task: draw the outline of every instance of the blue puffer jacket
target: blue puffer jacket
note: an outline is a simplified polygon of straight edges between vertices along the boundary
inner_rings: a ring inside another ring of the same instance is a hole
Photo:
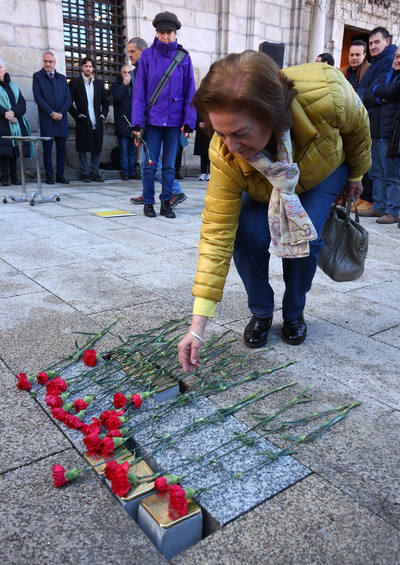
[[[394,55],[397,49],[396,45],[391,44],[387,46],[381,54],[376,57],[372,58],[372,63],[365,73],[361,81],[357,93],[364,102],[364,97],[365,91],[371,87],[381,73],[389,72],[392,66]]]
[[[162,91],[156,103],[149,111],[147,121],[148,125],[167,127],[181,127],[186,124],[194,130],[196,119],[196,112],[191,103],[195,90],[195,85],[192,62],[187,52],[186,56],[175,70]],[[176,42],[165,44],[155,38],[153,44],[142,52],[133,90],[132,125],[143,125],[145,108],[158,84],[163,74],[169,66],[178,48],[183,49]]]

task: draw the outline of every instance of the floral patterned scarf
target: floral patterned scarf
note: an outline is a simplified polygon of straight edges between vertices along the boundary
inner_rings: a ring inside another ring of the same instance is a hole
[[[272,161],[264,151],[259,153],[249,162],[253,167],[266,177],[273,187],[268,210],[268,217],[271,239],[272,251],[278,256],[284,258],[300,258],[309,256],[309,241],[317,239],[317,233],[308,215],[302,206],[298,196],[295,192],[300,173],[297,164],[293,163],[290,133],[288,129],[282,136],[277,153],[277,161]]]

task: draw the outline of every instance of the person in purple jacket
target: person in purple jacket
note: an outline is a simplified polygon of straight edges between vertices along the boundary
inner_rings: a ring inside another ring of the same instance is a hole
[[[146,156],[143,179],[144,216],[155,217],[154,202],[154,178],[162,144],[163,146],[162,173],[162,185],[160,214],[168,218],[174,218],[175,214],[171,208],[170,203],[175,175],[175,163],[181,131],[186,137],[190,137],[196,123],[196,110],[190,104],[195,91],[195,83],[192,63],[189,54],[177,43],[176,36],[181,24],[174,13],[164,12],[156,15],[152,23],[158,34],[151,46],[142,52],[134,85],[132,115],[133,130],[138,139],[143,125],[146,107],[164,72],[169,68],[178,48],[187,54],[175,70],[161,92],[156,102],[148,111],[145,130],[143,136],[144,141],[142,149]]]

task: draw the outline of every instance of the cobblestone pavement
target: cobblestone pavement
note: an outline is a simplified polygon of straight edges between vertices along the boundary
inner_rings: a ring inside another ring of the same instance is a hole
[[[124,335],[191,312],[191,289],[196,268],[200,219],[206,184],[190,178],[181,182],[188,199],[176,208],[176,220],[144,218],[141,206],[130,205],[129,198],[141,191],[139,181],[56,185],[62,201],[48,204],[0,203],[1,270],[0,305],[1,428],[0,495],[0,562],[9,564],[163,563],[163,558],[95,475],[57,490],[52,487],[51,464],[79,467],[81,458],[65,435],[30,396],[16,389],[15,373],[38,371],[73,348],[74,331],[98,331],[122,314],[122,318],[114,332],[103,339],[102,348],[116,344],[116,334]],[[280,261],[272,257],[271,274],[277,305],[267,350],[250,357],[256,366],[267,368],[291,360],[293,365],[267,379],[271,386],[295,379],[302,388],[312,384],[315,411],[357,400],[363,403],[329,433],[298,451],[295,457],[313,473],[174,558],[175,564],[297,563],[398,564],[400,552],[400,478],[399,463],[400,427],[400,229],[395,225],[379,225],[372,219],[364,219],[370,233],[370,250],[363,278],[349,283],[335,283],[318,271],[305,311],[309,334],[304,344],[293,348],[280,341],[282,284]],[[246,351],[240,337],[249,315],[242,283],[232,266],[225,286],[224,298],[207,330],[212,334],[231,328],[238,339],[237,350]],[[260,382],[219,396],[215,401],[221,403],[260,389]],[[101,218],[89,212],[95,209],[120,209],[137,214],[129,217]],[[268,412],[275,402],[267,397],[258,408]],[[237,415],[248,424],[251,416],[247,412]]]

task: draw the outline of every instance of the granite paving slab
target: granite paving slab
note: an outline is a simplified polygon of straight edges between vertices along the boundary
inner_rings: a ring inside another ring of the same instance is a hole
[[[0,286],[0,299],[15,295],[28,294],[41,291],[42,287],[37,284],[18,270],[12,267],[0,259],[0,278],[2,282]]]
[[[37,270],[29,272],[31,278],[75,308],[85,313],[94,312],[112,308],[120,307],[151,300],[150,293],[138,285],[128,282],[122,278],[98,266],[96,258],[95,264],[87,260],[84,269],[76,268],[76,264],[70,264],[68,269],[63,266],[55,266],[50,269]]]
[[[73,252],[59,250],[56,245],[43,241],[37,237],[32,237],[31,241],[26,241],[23,246],[10,246],[2,251],[2,259],[14,267],[20,270],[25,271],[42,268],[47,269],[52,268],[57,266],[64,267],[69,264],[82,260],[81,257],[77,258]]]
[[[0,397],[0,426],[1,430],[0,441],[1,456],[0,461],[0,474],[23,465],[69,448],[70,444],[63,434],[55,427],[39,405],[31,398],[28,392],[17,390],[17,378],[9,371],[4,364],[0,362],[0,384],[2,393]]]
[[[352,291],[349,295],[371,302],[380,304],[396,311],[397,311],[397,323],[400,323],[400,300],[396,299],[396,297],[400,298],[400,280],[391,280],[389,281],[383,281],[370,285],[366,288]],[[371,332],[371,334],[378,332]]]
[[[131,565],[135,563],[150,563],[155,565],[167,563],[161,555],[104,485],[95,473],[86,473],[75,481],[58,489],[54,488],[51,474],[53,464],[63,465],[67,469],[81,467],[85,464],[73,449],[64,452],[9,472],[3,475],[0,484],[0,514],[8,519],[2,521],[0,540],[0,550],[2,565],[22,565],[35,564],[52,565],[59,563],[70,565],[96,563],[118,563],[122,565]]]
[[[390,345],[399,349],[400,349],[400,325],[398,325],[373,335],[372,338],[376,340]]]
[[[190,473],[180,484],[194,488],[218,486],[194,497],[202,507],[205,523],[205,530],[209,532],[225,525],[272,496],[308,475],[310,471],[304,466],[288,456],[281,457],[268,464],[262,465],[269,458],[261,453],[278,451],[276,447],[255,433],[248,435],[256,442],[251,446],[240,447],[240,442],[234,442],[224,447],[224,443],[249,429],[234,416],[228,416],[218,423],[201,427],[180,438],[179,430],[202,418],[210,417],[216,410],[216,405],[206,398],[199,398],[195,405],[188,405],[175,409],[165,417],[157,420],[153,426],[145,412],[138,412],[130,422],[134,435],[134,439],[141,452],[147,454],[146,458],[153,469],[165,472],[173,472],[181,476]],[[163,447],[154,452],[158,442],[153,443],[154,433],[158,435],[171,434],[173,439],[172,447]],[[210,459],[219,461],[207,465],[202,461],[196,464],[193,459],[219,447],[205,462]],[[244,474],[242,479],[233,479],[240,473]],[[239,447],[231,453],[232,447]]]
[[[45,291],[0,299],[0,349],[2,358],[13,371],[18,372],[22,371],[28,373],[42,370],[57,359],[73,352],[75,338],[81,343],[85,342],[85,337],[73,335],[73,332],[79,331],[83,332],[100,331],[104,326],[100,326],[93,320],[83,315],[55,296]],[[97,346],[102,349],[110,348],[118,342],[111,334],[106,334]]]
[[[280,565],[302,565],[306,564],[325,565],[339,564],[348,565],[373,564],[397,565],[400,551],[400,532],[350,496],[345,495],[338,489],[316,475],[312,475],[297,483],[233,522],[172,559],[173,565],[185,565],[192,562],[198,565],[210,565],[216,563],[220,565],[239,565],[243,562]]]
[[[185,248],[192,247],[190,240],[190,236],[185,235],[179,242],[170,236],[169,238],[132,227],[129,231],[122,231],[117,233],[113,231],[108,234],[109,238],[116,240],[120,243],[125,244],[129,244],[132,248],[140,251],[144,249],[152,250],[152,252],[167,250],[174,250],[178,248]],[[146,218],[151,222],[153,218]]]

